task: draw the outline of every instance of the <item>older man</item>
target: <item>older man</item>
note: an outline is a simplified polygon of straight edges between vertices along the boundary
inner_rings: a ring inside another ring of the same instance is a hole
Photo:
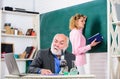
[[[45,49],[38,51],[38,52],[35,58],[32,62],[28,70],[28,73],[44,74],[46,74],[59,73],[61,69],[61,65],[60,60],[61,62],[61,56],[63,60],[64,58],[67,63],[66,64],[66,65],[68,68],[68,70],[69,72],[72,67],[72,60],[75,60],[75,56],[72,54],[66,51],[67,48],[69,43],[69,40],[67,36],[63,34],[56,34],[53,39],[51,46],[51,48]]]

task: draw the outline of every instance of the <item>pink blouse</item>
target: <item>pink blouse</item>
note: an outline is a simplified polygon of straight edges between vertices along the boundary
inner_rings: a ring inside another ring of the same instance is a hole
[[[76,67],[77,66],[81,66],[85,64],[86,64],[86,57],[85,53],[92,48],[91,47],[90,45],[86,45],[86,40],[83,34],[82,33],[82,29],[78,30],[77,29],[73,29],[70,33],[69,38],[70,36],[70,41],[72,45],[72,52],[75,56],[76,57],[75,62]]]

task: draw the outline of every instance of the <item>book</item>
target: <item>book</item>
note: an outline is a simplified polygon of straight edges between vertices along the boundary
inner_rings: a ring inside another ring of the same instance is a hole
[[[32,46],[28,46],[28,48],[27,46],[25,50],[26,54],[25,58],[29,58],[29,57],[32,52],[34,47]]]
[[[103,36],[99,33],[97,33],[86,40],[88,40],[88,43],[90,43],[94,40],[96,39],[96,42],[101,42],[103,40]]]
[[[31,36],[31,34],[33,30],[33,28],[31,28],[27,30],[26,35]]]
[[[29,59],[33,59],[35,52],[36,54],[37,49],[38,48],[34,47],[29,57]]]

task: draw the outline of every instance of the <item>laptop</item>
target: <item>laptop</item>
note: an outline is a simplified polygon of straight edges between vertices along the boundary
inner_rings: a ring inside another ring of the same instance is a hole
[[[13,75],[17,75],[21,76],[28,75],[25,73],[20,73],[20,71],[19,71],[17,63],[14,57],[14,54],[12,53],[8,53],[6,54],[5,55],[5,62],[8,69],[9,74]]]

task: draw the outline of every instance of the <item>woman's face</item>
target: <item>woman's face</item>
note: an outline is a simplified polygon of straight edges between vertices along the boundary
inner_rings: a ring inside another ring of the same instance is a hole
[[[83,29],[85,24],[86,18],[82,17],[76,21],[76,27],[77,25],[78,29],[82,29],[81,28]]]

